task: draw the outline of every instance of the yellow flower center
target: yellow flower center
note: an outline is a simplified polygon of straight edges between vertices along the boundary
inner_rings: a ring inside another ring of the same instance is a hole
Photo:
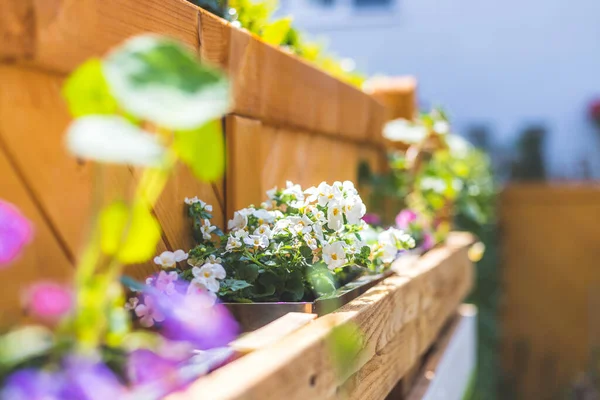
[[[339,209],[335,208],[333,210],[333,215],[336,216],[339,214]]]
[[[205,271],[204,274],[205,277],[207,278],[211,276],[211,275],[210,271]]]
[[[336,261],[337,261],[338,258],[337,253],[336,255],[335,253],[331,255],[331,258]]]

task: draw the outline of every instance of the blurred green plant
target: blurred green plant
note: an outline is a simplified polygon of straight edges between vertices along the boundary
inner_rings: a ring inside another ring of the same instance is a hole
[[[68,129],[66,137],[67,147],[74,156],[91,162],[95,174],[94,209],[91,235],[76,266],[72,306],[51,323],[52,330],[42,326],[16,327],[0,338],[0,375],[7,386],[2,394],[16,398],[64,398],[84,398],[99,390],[108,396],[129,390],[120,386],[125,381],[132,385],[139,376],[125,375],[125,361],[131,366],[154,365],[161,370],[162,378],[181,383],[171,375],[174,366],[152,352],[164,341],[161,335],[132,330],[120,280],[125,265],[145,262],[153,256],[161,235],[161,228],[152,210],[177,162],[186,163],[199,179],[211,181],[221,177],[224,167],[224,151],[220,123],[215,123],[229,108],[229,84],[223,73],[200,63],[192,52],[170,39],[152,35],[132,38],[103,59],[91,59],[79,67],[65,82],[63,94],[75,119]],[[57,285],[46,285],[34,301],[33,310],[43,310],[49,299],[68,302],[72,291]],[[115,191],[106,177],[116,168],[127,172],[128,179],[125,190]],[[90,373],[97,374],[93,385],[80,385],[80,374]],[[145,399],[162,397],[162,390],[144,394]],[[167,309],[157,303],[164,318],[168,321]],[[231,338],[232,332],[220,331],[223,339]],[[69,397],[64,393],[75,391],[82,397]],[[155,363],[137,362],[149,356]],[[134,352],[130,359],[128,351],[144,349],[145,353]],[[143,374],[157,376],[156,371],[144,370]],[[75,359],[80,367],[72,368]]]

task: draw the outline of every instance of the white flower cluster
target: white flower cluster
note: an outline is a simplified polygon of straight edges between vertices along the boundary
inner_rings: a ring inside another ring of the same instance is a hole
[[[246,208],[235,212],[233,218],[228,224],[229,234],[227,238],[226,253],[248,251],[252,253],[267,253],[276,255],[290,249],[299,250],[306,246],[313,254],[312,263],[322,259],[329,269],[335,270],[351,263],[367,244],[361,238],[359,233],[365,225],[362,219],[366,212],[366,207],[351,181],[335,182],[331,186],[325,182],[303,191],[300,186],[288,181],[285,189],[275,188],[267,192],[270,201],[262,204],[261,208]],[[403,246],[405,242],[399,241],[393,245]],[[394,256],[401,247],[394,247]],[[388,250],[387,254],[391,254],[391,244]]]

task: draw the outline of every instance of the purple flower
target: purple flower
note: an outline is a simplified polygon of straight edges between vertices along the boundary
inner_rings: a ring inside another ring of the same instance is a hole
[[[49,320],[56,320],[66,315],[72,309],[73,303],[73,299],[71,291],[59,284],[51,282],[42,282],[35,284],[28,289],[25,300],[25,306],[34,314],[42,318]]]
[[[418,218],[417,214],[413,211],[408,209],[405,209],[400,212],[396,217],[396,222],[397,228],[407,230],[412,223],[416,222],[417,218]]]
[[[161,397],[169,393],[180,389],[188,383],[179,370],[180,361],[166,358],[159,355],[150,350],[144,349],[140,349],[132,352],[129,356],[127,363],[127,374],[130,382],[134,387],[134,391],[152,393],[154,397]]]
[[[22,215],[18,209],[10,203],[0,200],[0,267],[5,266],[18,256],[24,246],[31,241],[33,230],[32,225],[28,219]]]
[[[429,233],[425,233],[423,236],[422,242],[420,247],[425,251],[426,251],[432,248],[435,244],[433,235]]]
[[[108,399],[115,400],[121,399],[126,394],[126,389],[120,382],[114,373],[104,364],[93,360],[80,357],[73,357],[66,360],[64,371],[65,382],[63,386],[62,394],[61,398],[73,400],[104,400]]]
[[[154,292],[150,295],[155,296],[155,303],[160,309],[165,318],[162,324],[161,334],[168,339],[176,341],[187,341],[194,345],[196,349],[203,350],[224,346],[234,339],[238,333],[238,325],[226,308],[222,305],[214,303],[214,299],[203,293],[196,293],[188,295],[177,294],[170,296]]]
[[[372,225],[380,225],[381,223],[381,219],[377,214],[373,213],[366,213],[362,218],[367,224]]]
[[[62,380],[59,376],[43,371],[31,369],[23,369],[14,373],[7,378],[4,383],[4,387],[0,393],[0,398],[14,400],[57,400],[61,399]]]

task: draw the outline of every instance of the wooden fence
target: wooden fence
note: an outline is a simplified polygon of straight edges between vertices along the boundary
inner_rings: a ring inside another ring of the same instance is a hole
[[[505,386],[514,389],[509,398],[522,399],[544,399],[564,395],[569,385],[581,378],[581,374],[592,360],[592,352],[600,350],[600,228],[600,186],[591,184],[579,185],[520,185],[508,187],[501,196],[501,221],[503,297],[501,309],[502,358],[508,381]],[[596,355],[595,368],[598,373],[598,359]]]
[[[234,105],[232,113],[224,119],[228,165],[224,179],[211,184],[197,182],[185,165],[178,167],[154,210],[163,228],[163,238],[157,251],[192,248],[193,244],[183,202],[183,198],[197,196],[213,205],[216,224],[222,227],[234,210],[264,200],[266,190],[289,179],[306,186],[318,184],[322,180],[356,180],[359,162],[367,161],[375,172],[385,168],[386,159],[381,133],[386,114],[385,107],[369,95],[332,77],[303,61],[272,46],[183,0],[93,0],[82,2],[59,0],[49,4],[32,0],[7,0],[0,3],[0,82],[0,197],[18,205],[37,227],[34,242],[13,268],[0,272],[0,278],[13,282],[2,294],[2,323],[20,317],[18,294],[27,283],[40,279],[68,279],[88,231],[91,195],[96,175],[93,165],[78,161],[68,154],[63,143],[63,135],[70,120],[61,92],[61,85],[67,75],[89,57],[101,57],[111,48],[135,34],[150,32],[171,36],[191,47],[202,59],[225,70],[233,81]],[[141,279],[153,271],[155,266],[148,264],[129,267],[128,274]],[[121,182],[136,178],[131,172],[108,172],[104,178],[110,182]]]

